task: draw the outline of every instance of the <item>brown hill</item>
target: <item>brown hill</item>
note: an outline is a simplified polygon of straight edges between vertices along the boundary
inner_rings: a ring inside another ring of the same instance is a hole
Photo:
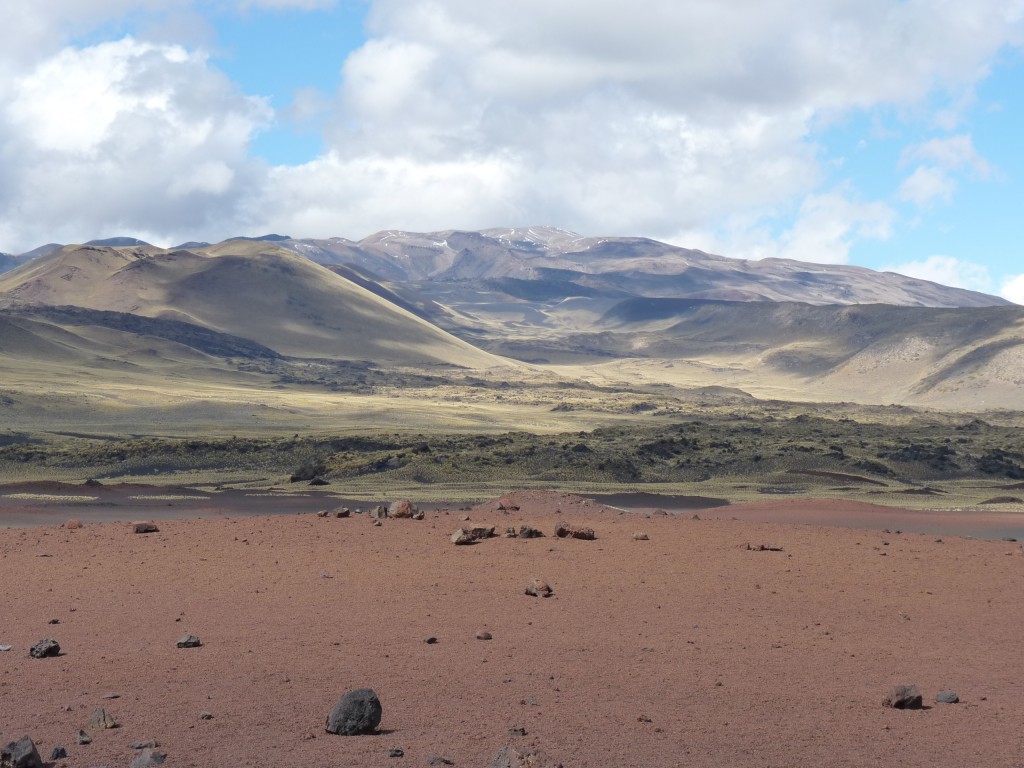
[[[167,251],[151,247],[116,248],[93,246],[66,246],[0,277],[0,302],[14,306],[67,305],[182,321],[261,344],[281,354],[298,357],[368,360],[399,365],[454,365],[479,368],[500,365],[504,362],[475,348],[345,278],[273,244],[256,241],[231,241],[195,251]]]

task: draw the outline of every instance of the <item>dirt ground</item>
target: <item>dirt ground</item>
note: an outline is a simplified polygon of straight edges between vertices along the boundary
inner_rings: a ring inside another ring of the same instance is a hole
[[[45,759],[57,743],[68,748],[68,767],[128,766],[135,755],[130,742],[156,738],[170,766],[422,766],[438,755],[460,766],[485,766],[505,743],[540,750],[570,766],[1024,766],[1024,652],[1024,553],[1017,542],[904,532],[861,529],[742,520],[742,507],[709,510],[708,516],[625,514],[573,496],[530,492],[464,510],[431,509],[423,521],[319,518],[307,510],[291,515],[159,520],[159,533],[137,535],[123,522],[91,523],[74,530],[52,525],[0,529],[0,642],[13,648],[0,654],[0,743],[31,735]],[[324,732],[326,714],[345,690],[372,686],[384,706],[378,734],[345,738]],[[548,536],[526,540],[499,537],[458,548],[448,536],[461,525],[536,526]],[[914,682],[924,694],[925,710],[900,712],[880,704],[890,686]],[[594,528],[595,541],[553,538],[555,523],[560,521]],[[60,641],[62,656],[30,659],[29,646],[45,637]],[[91,711],[104,706],[121,727],[102,731],[87,726]],[[544,600],[523,593],[534,576],[549,581],[555,594]],[[178,649],[175,640],[189,632],[202,638],[202,648]],[[814,501],[834,526],[842,522],[844,510]],[[935,704],[936,692],[956,690],[961,704]],[[771,501],[783,521],[793,501]],[[76,736],[83,727],[94,741],[81,747]]]

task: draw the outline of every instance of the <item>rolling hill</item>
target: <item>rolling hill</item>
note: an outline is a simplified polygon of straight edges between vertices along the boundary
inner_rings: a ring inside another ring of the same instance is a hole
[[[444,365],[488,367],[505,363],[438,329],[413,314],[329,270],[269,243],[258,241],[231,241],[202,249],[166,251],[152,247],[67,246],[36,259],[0,277],[0,301],[12,307],[71,306],[178,321],[251,341],[291,357],[373,361],[393,365]]]

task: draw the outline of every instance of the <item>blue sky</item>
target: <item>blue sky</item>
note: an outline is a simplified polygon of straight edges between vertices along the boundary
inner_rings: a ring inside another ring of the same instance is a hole
[[[0,11],[0,248],[17,253],[44,242],[132,234],[160,244],[274,231],[300,236],[360,238],[384,228],[428,230],[545,224],[593,235],[643,235],[738,258],[780,257],[894,270],[1024,301],[1024,151],[1024,1],[869,0],[857,5],[830,0],[799,8],[783,0],[676,4],[653,0],[524,0],[515,6],[488,0],[55,0]]]

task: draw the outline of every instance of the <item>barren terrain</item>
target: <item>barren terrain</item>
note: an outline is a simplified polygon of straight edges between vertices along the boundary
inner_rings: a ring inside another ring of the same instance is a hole
[[[134,740],[156,739],[173,766],[261,766],[424,765],[435,754],[462,766],[485,766],[503,744],[542,750],[567,766],[1021,765],[1024,662],[1019,651],[1024,563],[1019,543],[919,534],[622,513],[575,497],[528,492],[466,510],[431,510],[424,521],[388,519],[375,528],[365,514],[339,520],[310,514],[159,521],[159,533],[138,535],[123,523],[89,523],[77,531],[53,526],[0,530],[0,562],[5,586],[0,642],[14,647],[1,656],[4,742],[29,733],[46,756],[56,743],[68,747],[67,766],[128,765]],[[325,714],[346,689],[374,687],[385,709],[378,735],[341,738],[324,732]],[[448,535],[460,525],[515,527],[526,524],[549,534],[536,540],[493,538],[468,547],[453,546]],[[886,709],[880,703],[891,684],[918,684],[927,705],[921,712]],[[557,520],[594,528],[597,540],[555,539],[551,534]],[[63,650],[58,658],[30,659],[27,648],[44,637],[57,638]],[[96,707],[105,707],[120,726],[109,731],[86,725]],[[555,595],[544,600],[523,594],[533,577],[549,580]],[[178,649],[174,641],[188,632],[200,636],[202,648]],[[953,688],[961,704],[934,704],[934,695]],[[76,734],[84,727],[94,741],[79,747]],[[394,747],[405,751],[402,760],[387,757]]]

